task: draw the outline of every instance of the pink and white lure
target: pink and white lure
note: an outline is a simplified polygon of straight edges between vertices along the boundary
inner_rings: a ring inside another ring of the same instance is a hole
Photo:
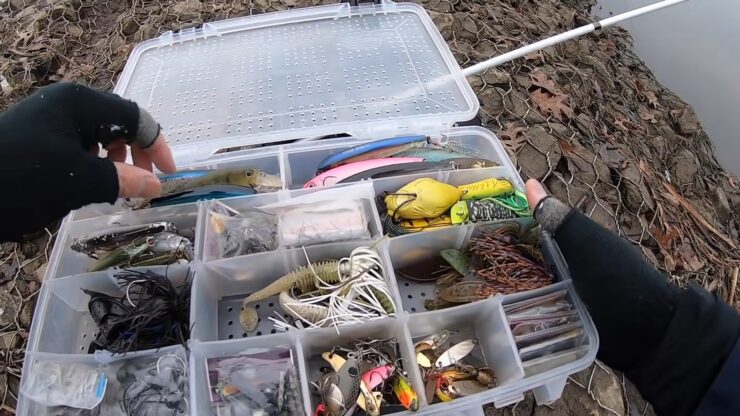
[[[310,188],[328,186],[336,184],[346,178],[368,170],[391,165],[406,163],[423,162],[424,158],[414,157],[395,157],[393,158],[383,158],[361,161],[339,166],[324,172],[307,182],[303,188]]]

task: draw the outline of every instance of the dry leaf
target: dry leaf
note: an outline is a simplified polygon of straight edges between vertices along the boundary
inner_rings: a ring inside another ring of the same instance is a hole
[[[501,138],[507,138],[510,140],[516,140],[519,135],[523,131],[527,129],[523,127],[518,127],[513,123],[509,122],[505,124],[504,129],[500,131],[499,136]]]
[[[565,101],[568,99],[568,95],[564,94],[560,95],[554,95],[541,89],[537,89],[531,93],[531,97],[534,103],[543,114],[549,114],[557,119],[562,121],[564,116],[570,118],[574,117],[573,111]]]
[[[663,184],[668,192],[662,194],[668,199],[675,204],[679,204],[690,213],[695,220],[697,222],[718,237],[723,241],[728,244],[729,247],[733,249],[737,249],[735,243],[728,237],[719,231],[706,220],[691,203],[682,196],[670,185],[664,182]]]
[[[517,153],[520,148],[526,143],[526,137],[519,137],[526,128],[520,127],[515,126],[515,123],[509,123],[511,122],[505,124],[505,128],[499,133],[499,137],[501,138],[503,142],[512,152]]]
[[[558,86],[547,74],[543,72],[538,70],[530,74],[531,84],[542,88],[548,91],[553,94],[558,95],[563,93]]]

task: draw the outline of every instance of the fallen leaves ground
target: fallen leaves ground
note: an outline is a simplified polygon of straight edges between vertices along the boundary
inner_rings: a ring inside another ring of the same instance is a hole
[[[624,30],[612,27],[599,34],[574,40],[469,78],[481,102],[480,122],[500,136],[524,176],[541,179],[552,193],[639,246],[647,258],[680,285],[693,279],[737,306],[740,296],[736,296],[740,253],[737,248],[740,195],[737,180],[722,170],[714,157],[711,143],[690,106],[664,88],[631,50],[631,39]],[[88,0],[0,0],[0,111],[41,86],[60,80],[74,80],[110,90],[134,45],[169,30],[177,30],[224,18],[330,3],[334,1],[297,0],[201,1],[142,0],[107,2]],[[463,67],[586,22],[593,0],[421,0]],[[43,233],[35,239],[19,244],[4,244],[0,253],[0,299],[8,299],[0,312],[0,337],[4,343],[0,352],[0,384],[4,412],[12,412],[30,318],[39,284],[39,272],[48,257],[49,234]],[[643,414],[644,404],[617,375],[595,367],[572,378],[561,401],[553,407],[533,409],[531,397],[503,414],[622,414]]]

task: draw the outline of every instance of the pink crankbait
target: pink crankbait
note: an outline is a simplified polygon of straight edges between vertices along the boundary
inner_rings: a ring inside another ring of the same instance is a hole
[[[412,157],[395,157],[393,158],[382,158],[350,163],[345,165],[341,165],[337,167],[324,172],[307,182],[303,188],[310,188],[328,186],[333,185],[349,177],[368,170],[391,165],[406,163],[424,162],[424,158]]]

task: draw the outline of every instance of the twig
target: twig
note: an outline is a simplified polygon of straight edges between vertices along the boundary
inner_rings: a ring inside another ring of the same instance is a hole
[[[734,298],[737,285],[738,275],[740,271],[740,267],[736,267],[734,270],[731,282],[730,289],[727,302],[730,306],[733,306],[734,302]]]

